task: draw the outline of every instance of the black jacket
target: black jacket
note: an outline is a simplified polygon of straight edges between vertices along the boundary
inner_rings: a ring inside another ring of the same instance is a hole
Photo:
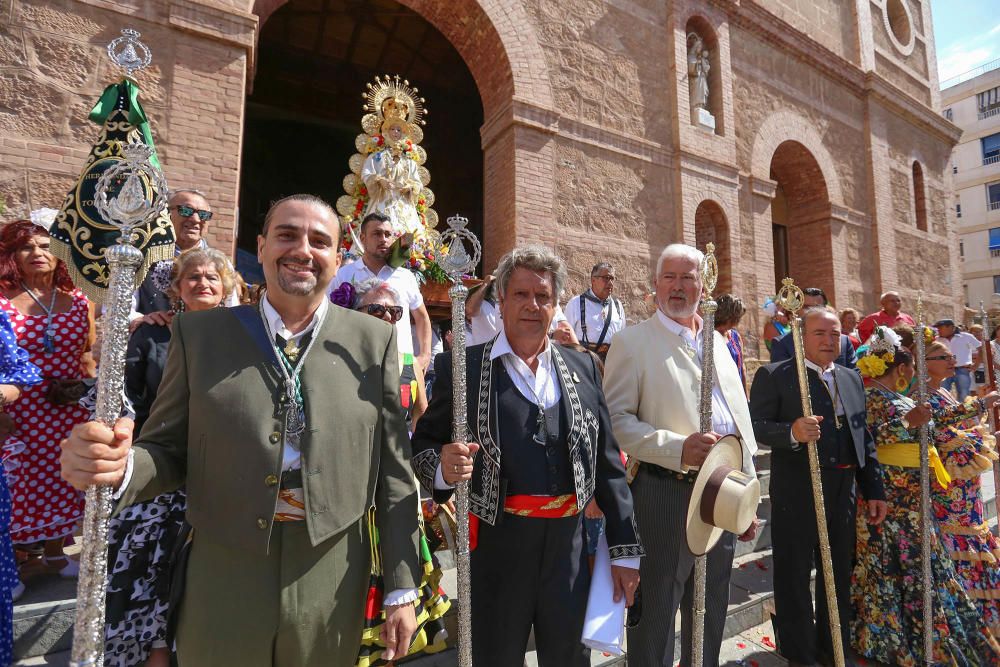
[[[135,413],[135,433],[139,434],[148,416],[159,387],[162,377],[171,335],[171,327],[146,324],[141,324],[130,337],[126,353],[124,378],[126,394],[133,405]]]
[[[606,531],[612,560],[643,555],[633,515],[632,497],[627,483],[618,445],[614,437],[597,367],[590,355],[551,344],[553,369],[560,382],[562,407],[568,426],[567,442],[578,507],[583,508],[593,496],[606,517]],[[492,375],[502,368],[502,359],[490,360],[493,341],[466,349],[469,441],[480,443],[469,488],[470,512],[494,526],[502,517],[505,493],[500,466],[517,464],[502,460],[502,446],[495,439],[497,397]],[[450,355],[439,355],[436,361],[437,373],[434,393],[427,410],[419,421],[413,437],[413,465],[422,484],[438,502],[446,502],[453,492],[434,490],[434,481],[442,446],[452,441],[452,409],[453,379]]]
[[[806,447],[793,442],[791,436],[792,423],[803,415],[795,359],[765,365],[757,371],[752,384],[749,403],[754,432],[758,441],[770,447],[775,460],[794,461],[809,465]],[[857,480],[862,496],[867,500],[881,500],[885,498],[880,467],[876,455],[874,440],[867,427],[865,390],[862,381],[857,372],[835,363],[835,375],[847,422],[850,428],[858,463]],[[825,444],[835,437],[835,424],[833,403],[818,374],[813,369],[807,369],[813,413],[824,416],[821,439],[819,444],[821,455]]]

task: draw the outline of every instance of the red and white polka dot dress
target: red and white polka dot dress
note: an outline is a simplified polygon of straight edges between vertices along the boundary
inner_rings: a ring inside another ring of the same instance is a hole
[[[45,397],[52,378],[82,378],[81,363],[89,331],[88,301],[80,291],[74,291],[71,310],[54,315],[55,349],[52,353],[45,351],[44,338],[47,316],[31,316],[23,314],[6,298],[0,295],[0,306],[9,316],[19,347],[28,351],[30,361],[39,367],[44,381],[40,384],[25,388],[20,398],[4,409],[14,420],[15,428],[10,440],[18,440],[25,445],[22,451],[14,453],[4,462],[14,479],[10,489],[12,504],[11,539],[16,544],[24,544],[68,536],[83,515],[83,496],[60,477],[59,444],[70,432],[73,426],[89,419],[89,411],[78,405],[56,406]]]

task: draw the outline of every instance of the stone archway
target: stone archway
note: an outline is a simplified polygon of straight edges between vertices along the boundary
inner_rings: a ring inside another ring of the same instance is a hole
[[[718,262],[719,272],[718,282],[714,294],[722,294],[731,292],[733,287],[732,274],[732,255],[730,241],[730,232],[727,217],[721,205],[715,201],[707,199],[700,202],[695,212],[695,235],[696,247],[703,250],[709,242],[715,244],[715,254]]]
[[[534,30],[534,23],[520,3],[498,3],[479,0],[397,0],[399,4],[419,14],[449,41],[470,71],[481,98],[484,121],[479,133],[483,155],[483,211],[484,271],[492,270],[500,256],[515,245],[518,240],[537,232],[530,227],[553,216],[554,166],[547,131],[538,129],[555,123],[553,95],[546,60]],[[274,13],[291,0],[255,0],[253,9],[262,27]],[[365,0],[351,0],[362,6]]]
[[[835,294],[835,276],[833,246],[831,236],[831,203],[827,183],[817,158],[804,146],[795,140],[787,140],[778,145],[771,159],[769,177],[777,186],[771,208],[771,216],[776,288],[785,275],[792,277],[800,287],[820,287],[829,295]]]

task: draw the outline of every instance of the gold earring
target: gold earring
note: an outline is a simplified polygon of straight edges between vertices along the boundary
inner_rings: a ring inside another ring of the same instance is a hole
[[[909,386],[909,381],[907,381],[903,375],[898,375],[896,380],[895,387],[898,393],[903,393]]]

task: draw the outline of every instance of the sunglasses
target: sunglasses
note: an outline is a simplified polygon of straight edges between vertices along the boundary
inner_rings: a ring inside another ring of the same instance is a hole
[[[953,355],[942,355],[940,356],[936,356],[926,357],[926,360],[930,361],[931,360],[955,360],[957,356]]]
[[[379,318],[384,318],[385,314],[388,313],[392,322],[395,323],[399,321],[403,314],[403,308],[400,306],[386,306],[382,304],[375,303],[360,307],[356,310],[362,311]]]
[[[199,220],[204,223],[210,221],[213,215],[212,211],[205,210],[201,210],[185,205],[177,205],[174,207],[182,218],[187,218],[192,216],[197,213]]]

